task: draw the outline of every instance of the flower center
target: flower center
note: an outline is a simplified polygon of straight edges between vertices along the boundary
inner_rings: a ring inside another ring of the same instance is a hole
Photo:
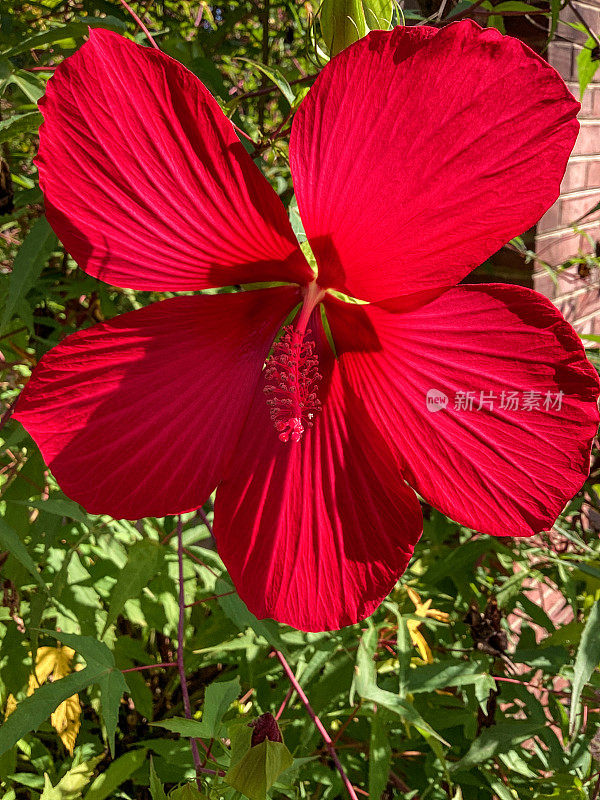
[[[317,393],[317,384],[322,378],[318,370],[318,357],[314,351],[315,343],[307,338],[312,331],[306,327],[312,311],[325,294],[314,281],[309,286],[305,287],[303,303],[295,325],[285,326],[281,337],[275,345],[265,367],[265,392],[272,420],[282,442],[299,442],[306,428],[312,427],[314,415],[322,408]]]
[[[265,374],[266,384],[263,392],[268,396],[267,404],[270,408],[270,415],[282,442],[294,441],[299,442],[306,427],[312,427],[314,414],[320,410],[321,405],[316,392],[317,384],[321,379],[318,369],[318,358],[314,353],[314,342],[305,338],[311,331],[300,332],[291,326],[285,326],[283,335],[276,344],[272,354],[267,361]]]

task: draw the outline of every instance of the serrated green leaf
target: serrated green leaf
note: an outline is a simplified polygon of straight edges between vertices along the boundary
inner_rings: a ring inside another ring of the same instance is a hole
[[[9,82],[17,86],[32,103],[37,104],[40,99],[43,95],[45,90],[45,82],[36,76],[23,70],[16,70],[10,77]]]
[[[101,695],[101,709],[111,754],[114,758],[115,746],[115,738],[120,702],[124,692],[129,691],[126,681],[121,671],[116,668],[113,654],[104,643],[87,636],[54,632],[44,629],[42,632],[73,648],[85,659],[88,666],[97,670],[98,676],[94,682],[99,684]]]
[[[229,594],[234,588],[232,584],[219,577],[216,583],[215,593],[220,596],[218,600],[219,604],[229,619],[243,632],[249,627],[259,636],[263,638],[275,649],[287,654],[287,646],[279,634],[279,626],[271,620],[258,620],[249,610],[237,594]]]
[[[543,723],[535,722],[528,720],[512,720],[501,722],[484,730],[482,734],[475,740],[463,758],[449,767],[450,774],[468,770],[475,766],[482,764],[500,753],[504,753],[519,745],[524,740],[530,738],[544,728]]]
[[[128,752],[111,763],[107,769],[98,776],[88,791],[85,796],[85,800],[105,800],[113,795],[116,789],[133,775],[145,762],[147,749],[145,748]]]
[[[223,717],[228,710],[230,706],[237,698],[241,691],[239,676],[230,681],[218,682],[213,682],[207,687],[202,711],[202,723],[208,731],[208,737],[217,737],[219,734]]]
[[[36,34],[23,40],[17,45],[2,52],[4,57],[12,57],[18,54],[43,47],[48,44],[53,44],[70,39],[79,39],[88,35],[89,27],[99,27],[123,32],[126,27],[124,23],[116,18],[107,16],[102,19],[95,19],[91,16],[84,20],[71,22]]]
[[[600,64],[600,60],[592,57],[597,52],[595,40],[590,36],[577,57],[577,67],[580,93],[580,97],[582,98],[588,85],[593,79]]]
[[[34,562],[17,533],[0,518],[0,545],[3,549],[8,551],[27,571],[34,579],[37,584],[47,593],[47,588],[38,571]]]
[[[387,786],[392,754],[392,749],[389,731],[385,726],[384,717],[381,709],[371,715],[371,725],[369,755],[369,796],[373,798],[381,798],[382,794]]]
[[[64,678],[43,684],[30,696],[19,702],[15,710],[4,722],[0,727],[0,755],[6,752],[18,741],[28,733],[36,731],[42,723],[46,721],[57,707],[64,701],[73,695],[98,682],[104,670],[97,665],[72,673]]]
[[[202,720],[188,719],[181,717],[174,717],[150,723],[152,727],[159,727],[178,734],[184,737],[191,738],[210,738],[209,729]]]
[[[245,62],[256,68],[270,79],[279,89],[290,105],[293,105],[295,98],[295,94],[285,76],[276,68],[248,58],[239,56],[236,60]]]
[[[355,685],[356,690],[363,699],[371,701],[386,708],[417,729],[420,733],[430,735],[447,745],[446,741],[426,722],[412,705],[395,694],[382,689],[377,685],[375,664],[373,660],[377,639],[377,634],[375,628],[371,627],[363,635],[359,643],[356,666]]]
[[[570,704],[569,727],[569,733],[572,737],[575,730],[579,703],[583,688],[600,662],[600,601],[595,601],[585,625],[577,652],[574,668],[572,686],[572,692]]]
[[[57,785],[53,787],[47,774],[44,775],[45,782],[44,789],[40,800],[78,800],[82,795],[82,791],[89,783],[98,764],[104,759],[104,755],[100,755],[88,761],[83,762],[68,770],[66,774],[61,778]]]
[[[147,539],[134,543],[129,549],[127,562],[119,574],[117,581],[112,590],[109,602],[109,610],[102,633],[103,637],[110,625],[114,623],[123,610],[127,601],[139,597],[143,590],[158,571],[162,562],[164,550],[159,543],[152,540]]]
[[[0,121],[0,143],[7,141],[22,133],[33,131],[38,129],[43,120],[41,113],[37,111],[33,111],[20,114],[14,115],[4,120]]]
[[[152,800],[167,800],[163,785],[156,772],[154,766],[153,758],[151,754],[150,759],[149,775],[150,781],[150,791]]]
[[[14,260],[9,282],[8,293],[3,312],[0,330],[4,329],[10,320],[19,301],[23,299],[34,284],[53,251],[57,246],[57,237],[44,216],[38,218],[25,238]]]
[[[90,520],[78,504],[66,498],[51,498],[47,500],[35,500],[21,501],[25,505],[55,515],[62,517],[66,517],[85,524],[90,524]]]
[[[205,800],[206,794],[200,792],[196,785],[190,782],[174,789],[169,793],[168,800]]]

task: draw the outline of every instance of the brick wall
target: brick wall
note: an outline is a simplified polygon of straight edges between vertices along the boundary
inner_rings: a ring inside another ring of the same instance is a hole
[[[579,232],[573,231],[572,224],[600,201],[600,71],[583,96],[580,116],[580,132],[563,180],[559,200],[544,216],[535,229],[534,249],[541,259],[553,266],[558,266],[580,254],[600,254],[600,211],[588,217],[578,226]],[[558,275],[557,283],[553,282],[545,268],[538,263],[532,277],[532,287],[550,297],[580,333],[600,334],[600,283],[597,269],[588,270],[586,265],[572,265]],[[551,43],[545,56],[564,78],[575,97],[579,98],[577,58],[588,36],[570,27],[566,22],[578,22],[577,16],[570,6],[562,11],[556,39]],[[600,0],[575,1],[573,4],[594,32],[600,32]]]

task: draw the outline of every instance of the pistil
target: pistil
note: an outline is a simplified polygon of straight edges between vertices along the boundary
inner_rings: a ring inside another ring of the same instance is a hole
[[[318,398],[317,385],[321,378],[318,369],[318,357],[314,351],[314,341],[308,338],[312,331],[306,327],[312,311],[325,294],[317,285],[315,281],[305,288],[303,304],[294,325],[285,326],[281,337],[274,346],[272,354],[267,361],[265,371],[266,384],[264,390],[272,419],[281,442],[299,442],[307,427],[312,427],[315,414],[322,408]]]

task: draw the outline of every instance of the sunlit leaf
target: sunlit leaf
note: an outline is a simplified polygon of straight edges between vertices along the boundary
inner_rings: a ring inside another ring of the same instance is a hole
[[[593,672],[600,663],[600,601],[595,601],[585,625],[577,652],[573,675],[569,722],[569,730],[571,736],[575,731],[579,702],[583,689]]]

